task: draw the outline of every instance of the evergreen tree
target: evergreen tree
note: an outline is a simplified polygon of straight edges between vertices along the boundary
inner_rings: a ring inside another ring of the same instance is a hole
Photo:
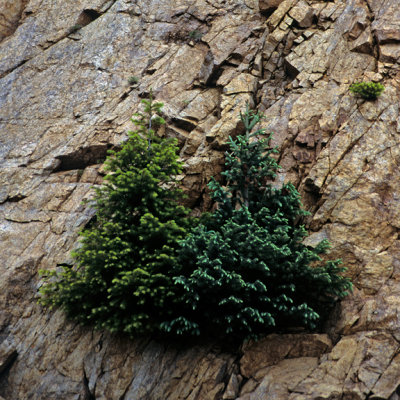
[[[330,245],[324,240],[314,249],[303,244],[306,232],[303,226],[298,226],[295,221],[307,213],[301,209],[300,196],[292,184],[285,184],[278,189],[269,183],[274,178],[279,167],[271,154],[277,150],[268,148],[270,136],[266,137],[263,129],[254,130],[262,115],[248,110],[240,117],[246,129],[245,134],[229,140],[230,152],[226,154],[225,187],[213,180],[209,184],[213,199],[218,206],[207,222],[198,226],[181,244],[178,268],[174,280],[183,293],[182,299],[175,310],[174,318],[163,323],[162,327],[165,331],[179,335],[206,335],[216,337],[230,337],[240,339],[257,336],[271,331],[300,326],[314,329],[336,301],[346,295],[351,288],[350,280],[338,275],[344,269],[339,267],[339,261],[330,261],[321,265],[320,255],[325,253]]]
[[[176,264],[178,241],[186,236],[188,228],[194,221],[187,217],[188,211],[177,203],[182,194],[173,177],[181,173],[181,166],[177,154],[177,143],[175,139],[160,139],[152,128],[156,124],[163,124],[164,120],[159,116],[163,103],[153,102],[151,94],[150,100],[142,100],[145,112],[136,114],[132,120],[137,127],[136,132],[129,132],[129,138],[120,151],[111,153],[106,162],[107,174],[101,187],[96,189],[94,198],[95,220],[89,227],[81,232],[81,246],[72,254],[76,264],[73,268],[64,265],[62,272],[43,272],[47,281],[40,291],[42,295],[40,302],[45,305],[57,306],[64,310],[68,316],[83,324],[92,324],[97,328],[134,335],[157,331],[160,321],[164,320],[173,310],[176,299],[171,273]]]

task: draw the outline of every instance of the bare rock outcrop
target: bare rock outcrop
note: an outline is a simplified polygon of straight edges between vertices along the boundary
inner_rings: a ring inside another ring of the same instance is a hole
[[[400,138],[399,107],[400,79],[400,14],[397,0],[284,0],[280,1],[250,0],[76,0],[67,4],[60,0],[4,1],[0,5],[0,317],[0,399],[116,399],[125,400],[148,399],[224,399],[329,400],[400,399],[400,356],[400,238]],[[311,215],[306,222],[310,232],[308,245],[327,237],[332,243],[331,257],[342,258],[354,285],[354,293],[342,301],[323,334],[302,333],[270,336],[231,352],[211,344],[190,345],[129,340],[71,324],[61,313],[45,310],[36,304],[37,289],[41,284],[38,269],[53,269],[63,263],[71,263],[70,252],[77,244],[77,233],[90,219],[93,212],[81,203],[101,180],[101,166],[107,151],[125,140],[131,116],[150,87],[164,104],[168,124],[165,135],[178,137],[185,165],[184,188],[189,195],[188,204],[199,209],[210,207],[205,183],[221,171],[227,137],[242,132],[237,116],[247,102],[266,113],[265,127],[274,133],[273,143],[280,149],[279,161],[283,168],[277,181],[292,181],[298,188]],[[382,82],[386,89],[378,100],[370,103],[348,92],[351,83],[362,80]]]

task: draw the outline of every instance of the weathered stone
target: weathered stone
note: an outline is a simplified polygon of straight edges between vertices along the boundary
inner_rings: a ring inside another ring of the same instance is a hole
[[[289,15],[295,20],[299,27],[303,28],[307,28],[311,26],[313,22],[313,19],[315,15],[315,10],[311,7],[305,2],[305,1],[301,0],[297,2],[297,4],[289,11]]]
[[[363,273],[360,278],[360,282],[366,294],[374,294],[378,292],[378,291],[393,273],[393,260],[391,256],[386,252],[381,252],[368,262],[363,268]]]
[[[311,163],[313,160],[312,153],[311,153],[306,150],[297,150],[293,152],[293,156],[298,162],[303,163]]]
[[[225,400],[232,400],[237,399],[237,397],[239,393],[240,386],[243,379],[240,375],[234,374],[231,377],[225,390],[222,399]]]
[[[358,38],[364,31],[366,27],[366,23],[367,21],[365,19],[360,21],[361,20],[356,19],[353,23],[353,24],[348,33],[349,38],[352,40],[354,40]]]
[[[297,136],[295,140],[297,144],[301,144],[305,145],[310,148],[316,147],[315,146],[315,135],[312,133],[308,131],[301,131]]]
[[[17,356],[18,354],[16,349],[15,346],[10,343],[6,342],[5,340],[0,346],[0,374],[2,374],[5,369],[10,366]]]
[[[265,13],[268,14],[275,10],[283,1],[284,0],[259,0],[259,9],[261,13]]]
[[[400,58],[400,45],[397,43],[393,44],[389,44],[381,45],[380,48],[380,61],[385,62],[389,62],[393,63],[397,62]]]
[[[277,26],[282,20],[288,12],[292,6],[296,4],[296,0],[282,0],[284,1],[280,2],[279,6],[267,21],[268,25],[271,29],[276,28]]]
[[[371,33],[369,29],[367,29],[353,42],[351,44],[351,51],[368,54],[373,55],[373,38]]]
[[[330,350],[333,345],[327,335],[310,334],[286,335],[270,335],[263,339],[257,342],[250,342],[243,347],[243,356],[240,362],[241,373],[244,377],[249,378],[256,375],[257,371],[261,370],[272,365],[274,365],[287,358],[306,357],[317,357]]]
[[[211,130],[206,133],[206,141],[215,149],[223,149],[227,148],[227,141],[229,136],[234,137],[238,135],[243,129],[243,125],[237,117],[242,109],[246,108],[246,104],[253,105],[252,97],[252,93],[245,93],[247,92],[233,95],[226,95],[222,96],[221,101],[222,112],[221,117]]]
[[[399,9],[397,0],[320,2],[297,0],[272,1],[244,0],[163,0],[76,0],[66,8],[62,0],[7,0],[0,3],[0,271],[0,361],[4,374],[0,374],[0,395],[7,399],[163,399],[248,399],[265,398],[277,400],[346,399],[396,399],[398,388],[398,365],[400,314],[400,247],[398,236],[400,225],[400,164],[398,91],[400,87]],[[341,258],[355,289],[336,309],[329,323],[329,334],[338,341],[334,348],[326,335],[272,335],[243,347],[241,359],[210,345],[186,347],[181,343],[164,344],[147,341],[132,341],[65,322],[63,313],[44,310],[36,304],[36,292],[42,283],[37,270],[57,268],[58,263],[73,263],[69,252],[78,245],[77,233],[90,219],[94,213],[80,202],[92,195],[91,185],[101,183],[105,151],[126,139],[131,117],[151,86],[157,99],[163,101],[168,127],[159,133],[178,137],[186,172],[179,179],[195,214],[212,207],[205,184],[222,171],[227,138],[243,132],[238,116],[248,103],[267,114],[261,126],[274,134],[270,146],[278,145],[281,169],[274,184],[291,181],[300,188],[304,204],[311,214],[305,222],[313,233],[305,242],[313,247],[324,238],[333,244],[329,258]],[[361,80],[382,82],[386,89],[376,101],[365,101],[349,93],[349,84]],[[130,76],[138,76],[137,86],[128,83]],[[73,34],[73,26],[83,25]]]
[[[226,95],[241,93],[255,93],[257,87],[258,79],[250,74],[241,74],[232,80],[231,79],[230,83],[223,88],[223,93]]]
[[[4,0],[0,6],[0,41],[14,32],[17,26],[23,10],[28,0]]]
[[[398,353],[393,359],[388,367],[380,377],[375,385],[372,390],[373,395],[369,398],[374,399],[384,398],[392,399],[392,395],[397,393],[400,379],[400,356]]]
[[[376,38],[377,40],[380,44],[384,44],[396,42],[400,42],[400,29],[392,28],[390,29],[375,29]]]
[[[266,399],[280,400],[281,399],[288,399],[288,390],[290,390],[309,375],[318,365],[318,359],[311,357],[301,357],[301,358],[281,360],[277,365],[264,369],[262,374],[259,376],[260,381],[256,388],[250,389],[246,384],[241,391],[241,396],[236,399],[239,400]]]
[[[360,334],[355,337],[350,337],[342,339],[333,349],[331,353],[321,360],[320,365],[304,380],[292,389],[294,393],[287,397],[291,400],[300,400],[314,398],[336,398],[346,394],[350,395],[357,399],[365,399],[368,394],[379,378],[382,371],[387,368],[397,346],[393,338],[387,335],[379,333],[370,333],[368,334]],[[319,385],[312,384],[310,383],[318,381]]]
[[[377,16],[371,26],[379,46],[380,53],[380,60],[383,62],[396,62],[399,58],[399,52],[398,50],[400,38],[400,32],[397,21],[400,19],[400,11],[398,6],[392,1],[373,1],[371,5],[372,12]]]

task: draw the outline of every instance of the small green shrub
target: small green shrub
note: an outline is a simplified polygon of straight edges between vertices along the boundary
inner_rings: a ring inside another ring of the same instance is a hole
[[[40,290],[40,303],[52,307],[59,307],[66,312],[67,316],[83,324],[93,324],[96,328],[133,335],[157,332],[162,321],[171,316],[178,298],[170,271],[176,267],[178,242],[185,237],[194,220],[187,217],[188,210],[177,204],[183,192],[178,188],[174,176],[181,174],[182,163],[178,161],[176,139],[160,139],[151,127],[156,123],[161,124],[165,122],[159,115],[163,103],[154,103],[151,95],[149,100],[142,100],[145,112],[136,114],[133,120],[138,130],[129,133],[129,138],[120,151],[111,153],[105,164],[108,172],[101,187],[96,189],[93,205],[96,211],[96,218],[81,234],[81,246],[72,254],[76,265],[72,268],[64,265],[61,272],[42,271],[45,283]]]
[[[382,84],[374,82],[360,82],[358,83],[354,83],[350,86],[349,90],[354,93],[359,95],[363,98],[367,100],[374,100],[381,95],[385,88]]]
[[[80,30],[83,26],[79,24],[77,24],[72,26],[71,26],[68,31],[68,34],[71,34],[76,32]]]
[[[136,76],[130,76],[128,80],[129,84],[134,85],[134,84],[138,84],[139,82],[139,78]]]
[[[277,188],[269,183],[270,178],[274,178],[279,167],[272,155],[275,150],[268,147],[270,136],[266,137],[263,129],[252,131],[262,116],[247,109],[241,118],[247,133],[229,141],[230,151],[226,156],[225,182],[221,184],[213,180],[208,184],[218,208],[205,223],[200,225],[182,241],[177,268],[174,272],[176,285],[182,289],[182,298],[174,309],[175,318],[164,322],[161,327],[167,332],[177,335],[199,335],[242,340],[249,337],[255,337],[273,331],[299,326],[314,329],[320,324],[337,300],[345,296],[351,288],[350,281],[339,274],[345,269],[339,266],[339,260],[322,263],[320,256],[328,251],[329,245],[325,240],[314,248],[306,246],[303,241],[307,234],[303,226],[295,224],[298,218],[306,214],[301,208],[300,195],[290,183]]]
[[[202,38],[203,34],[201,31],[197,30],[192,30],[194,31],[190,31],[188,35],[189,39],[196,41],[198,41]]]

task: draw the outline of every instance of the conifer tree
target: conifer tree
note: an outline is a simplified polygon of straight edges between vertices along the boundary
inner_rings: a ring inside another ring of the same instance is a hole
[[[72,268],[64,265],[62,272],[43,272],[47,282],[42,286],[40,302],[45,305],[57,306],[64,310],[70,318],[84,324],[92,324],[97,328],[134,335],[157,331],[160,323],[170,314],[176,300],[171,274],[176,262],[178,241],[184,238],[193,220],[187,217],[188,211],[177,203],[182,194],[175,181],[175,176],[181,173],[181,164],[178,160],[176,139],[159,139],[152,126],[165,123],[160,114],[163,103],[153,102],[151,94],[149,100],[142,100],[144,111],[134,115],[133,121],[138,130],[129,133],[129,138],[120,151],[112,152],[105,164],[108,172],[101,187],[96,189],[93,204],[96,211],[95,221],[81,232],[81,246],[72,254],[76,265]]]
[[[305,227],[296,224],[297,219],[307,213],[301,209],[300,195],[291,183],[276,187],[270,184],[279,167],[272,155],[276,150],[267,147],[271,136],[266,136],[263,129],[254,129],[263,116],[248,109],[241,117],[246,130],[245,134],[229,140],[230,152],[226,153],[225,187],[213,179],[209,185],[218,208],[205,223],[198,226],[181,244],[178,268],[174,280],[183,293],[173,319],[163,322],[162,327],[165,331],[178,335],[203,335],[241,339],[292,327],[305,327],[314,330],[336,301],[346,295],[351,288],[349,280],[339,275],[344,269],[339,266],[339,260],[321,263],[320,255],[326,253],[329,243],[323,240],[315,249],[302,244],[306,234]]]

